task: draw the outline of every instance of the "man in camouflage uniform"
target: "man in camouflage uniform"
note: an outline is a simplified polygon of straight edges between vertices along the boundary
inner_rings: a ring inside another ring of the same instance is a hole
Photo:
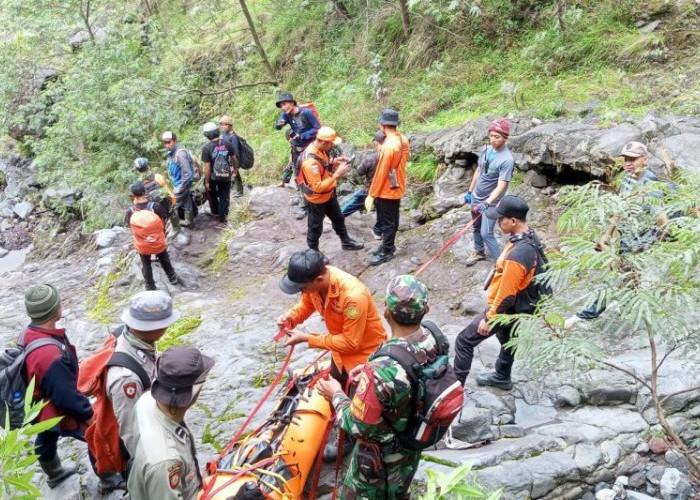
[[[351,376],[358,381],[357,389],[352,401],[343,392],[339,383],[333,379],[319,381],[317,388],[332,404],[336,411],[338,422],[342,429],[357,439],[340,498],[353,499],[396,499],[409,498],[409,488],[420,459],[420,452],[406,449],[399,442],[397,435],[407,430],[409,417],[415,412],[412,402],[414,389],[407,373],[397,361],[386,356],[380,356],[352,370]],[[427,363],[437,355],[438,347],[434,338],[427,329],[421,327],[421,320],[428,311],[428,292],[426,286],[410,275],[402,275],[393,279],[387,288],[384,316],[391,328],[392,338],[384,345],[400,345]]]

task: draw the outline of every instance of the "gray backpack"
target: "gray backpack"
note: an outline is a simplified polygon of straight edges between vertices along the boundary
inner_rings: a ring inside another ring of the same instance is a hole
[[[64,343],[54,338],[44,338],[35,340],[24,346],[24,340],[24,331],[20,336],[15,347],[6,348],[0,355],[0,426],[4,426],[9,412],[10,429],[20,428],[24,422],[25,413],[24,409],[27,384],[23,371],[26,358],[31,352],[48,345],[54,345],[65,351],[66,347]]]

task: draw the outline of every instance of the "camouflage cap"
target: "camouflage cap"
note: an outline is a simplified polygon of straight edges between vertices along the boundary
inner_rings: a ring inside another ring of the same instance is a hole
[[[428,289],[424,284],[411,275],[399,275],[392,280],[387,287],[386,298],[386,304],[391,314],[396,320],[410,324],[418,322],[425,315],[428,304]]]

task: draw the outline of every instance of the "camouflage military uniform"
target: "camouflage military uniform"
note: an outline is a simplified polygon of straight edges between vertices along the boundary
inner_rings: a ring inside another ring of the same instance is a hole
[[[346,475],[341,497],[351,499],[357,498],[378,499],[408,498],[408,490],[420,459],[420,452],[405,449],[398,443],[395,432],[406,431],[408,419],[415,410],[412,404],[412,386],[406,371],[392,358],[382,356],[368,362],[359,379],[356,393],[352,401],[344,393],[337,393],[332,400],[338,416],[339,424],[343,430],[358,439],[351,458],[350,469]],[[417,332],[407,337],[389,340],[386,344],[403,345],[421,359],[434,358],[437,348],[434,337],[426,330],[420,326]],[[372,464],[378,453],[379,459],[378,463]]]

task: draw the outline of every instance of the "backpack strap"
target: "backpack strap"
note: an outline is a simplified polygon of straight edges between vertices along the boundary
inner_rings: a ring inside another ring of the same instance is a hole
[[[382,356],[388,357],[398,362],[408,375],[411,380],[415,385],[419,378],[419,370],[421,370],[421,365],[413,354],[403,346],[395,344],[382,345],[375,353],[371,355],[369,359],[372,360]]]
[[[58,347],[63,351],[65,351],[66,347],[64,343],[54,338],[41,338],[43,339],[38,339],[31,342],[24,348],[24,352],[25,358],[31,353],[36,350],[42,347],[49,345],[54,345]]]
[[[151,382],[149,376],[141,364],[130,355],[123,352],[115,352],[109,361],[107,362],[106,367],[117,366],[126,368],[135,373],[139,378],[144,389],[145,390],[149,390],[151,386]]]
[[[440,329],[432,320],[425,319],[421,322],[421,326],[427,329],[432,335],[435,339],[438,351],[437,355],[440,356],[445,355],[449,355],[449,341],[442,331]]]
[[[324,172],[328,171],[329,163],[325,162],[322,158],[314,153],[309,152],[305,154],[299,165],[301,175],[303,180],[303,184],[300,188],[304,194],[310,195],[314,194],[314,193],[309,186],[302,167],[303,163],[306,159],[310,158],[314,159],[319,162]],[[332,190],[315,194],[324,194],[334,191]],[[323,177],[323,173],[321,173],[321,177]]]
[[[147,210],[152,211],[154,211],[154,203],[153,201],[149,201],[147,205]]]

